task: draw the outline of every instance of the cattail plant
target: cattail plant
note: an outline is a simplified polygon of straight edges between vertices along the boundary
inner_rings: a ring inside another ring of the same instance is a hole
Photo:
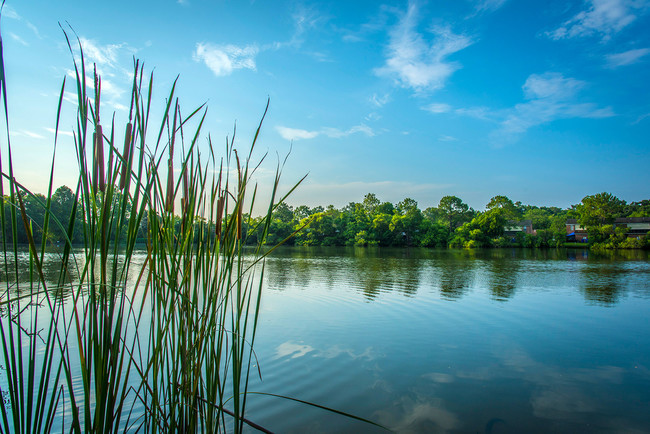
[[[182,117],[179,102],[175,97],[176,80],[168,94],[156,136],[149,135],[154,74],[143,84],[143,67],[135,60],[131,105],[121,155],[118,150],[114,119],[106,136],[100,121],[101,79],[94,68],[95,98],[87,96],[86,64],[79,38],[75,47],[64,31],[74,62],[77,103],[74,143],[79,173],[71,215],[63,219],[52,214],[50,200],[38,202],[46,213],[40,250],[33,239],[33,223],[25,211],[22,194],[38,201],[14,176],[9,133],[7,137],[8,155],[0,155],[0,169],[9,186],[8,213],[0,206],[0,216],[3,229],[2,242],[5,274],[18,276],[19,251],[16,238],[18,225],[23,225],[29,235],[30,288],[8,278],[0,299],[0,307],[8,313],[0,322],[2,344],[1,363],[6,369],[8,402],[0,401],[0,432],[62,432],[243,432],[245,423],[254,426],[246,413],[249,378],[256,363],[253,349],[259,316],[265,258],[273,249],[262,251],[273,211],[287,196],[277,197],[281,169],[277,170],[264,216],[253,230],[263,234],[250,253],[245,251],[244,206],[250,215],[258,198],[251,177],[260,163],[253,161],[253,153],[268,107],[268,103],[245,158],[235,150],[235,138],[227,140],[223,158],[219,158],[208,135],[207,159],[199,152],[206,112],[204,105]],[[59,276],[53,281],[42,273],[50,225],[59,229],[64,238],[57,252],[61,260]],[[173,165],[179,131],[182,167],[178,177],[174,176]],[[0,79],[3,103],[6,109],[6,88],[0,38]],[[174,202],[178,189],[182,192],[182,216],[174,215]],[[56,132],[66,84],[64,79],[58,104]],[[71,294],[68,300],[55,299],[63,290]],[[53,157],[49,188],[51,194],[55,168]],[[80,234],[84,244],[73,247],[73,240]],[[192,125],[193,133],[185,138],[182,130]],[[142,239],[146,245],[139,256],[136,249]],[[2,161],[8,161],[8,172],[3,171]],[[108,153],[108,167],[105,163],[104,147]],[[10,113],[6,112],[7,132]],[[236,180],[229,178],[236,169]]]

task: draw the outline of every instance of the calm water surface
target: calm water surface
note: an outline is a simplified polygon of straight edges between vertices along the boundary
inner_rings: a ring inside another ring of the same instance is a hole
[[[263,379],[254,374],[249,390],[279,394],[345,411],[377,422],[401,433],[611,433],[650,433],[650,260],[647,252],[625,252],[602,254],[579,250],[401,250],[345,248],[281,248],[268,259],[259,327],[255,347]],[[273,431],[282,433],[357,432],[385,432],[370,425],[303,404],[269,396],[250,395],[246,417]],[[58,263],[53,259],[44,263],[46,273],[57,275]],[[22,282],[29,277],[26,271],[18,277]],[[140,263],[145,259],[136,255],[133,262]]]
[[[350,412],[375,421],[400,432],[526,433],[543,432],[650,432],[650,263],[646,252],[627,252],[601,255],[581,250],[557,251],[498,250],[457,251],[284,248],[267,260],[266,283],[256,347],[263,378],[252,381],[251,390],[281,394]],[[275,432],[382,432],[370,426],[301,404],[267,396],[252,396],[247,417]]]

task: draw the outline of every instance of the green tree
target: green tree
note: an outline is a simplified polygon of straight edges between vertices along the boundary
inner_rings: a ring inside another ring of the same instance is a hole
[[[497,210],[501,210],[501,215],[507,220],[521,220],[521,213],[519,208],[506,196],[498,195],[491,198],[491,199],[486,206],[487,211]]]
[[[623,215],[626,207],[626,202],[607,192],[604,192],[593,195],[585,196],[580,204],[575,207],[578,214],[578,223],[587,230],[591,242],[600,242],[606,239],[611,231],[604,230],[606,226],[610,226],[614,224],[615,219]]]
[[[364,199],[362,203],[362,204],[366,211],[367,212],[371,215],[375,212],[376,209],[381,203],[374,193],[369,193],[364,196]]]
[[[448,230],[448,234],[451,235],[453,231],[462,224],[470,219],[469,206],[462,201],[461,199],[455,196],[444,196],[440,201],[437,210],[441,220],[443,221]]]

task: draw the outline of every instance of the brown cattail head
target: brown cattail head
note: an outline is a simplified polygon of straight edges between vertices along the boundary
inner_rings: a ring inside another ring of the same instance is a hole
[[[217,240],[219,240],[221,236],[222,224],[222,218],[224,207],[225,198],[222,194],[218,199],[217,201],[217,205],[216,224],[215,223],[216,228],[215,231]]]
[[[189,204],[189,186],[188,173],[187,166],[186,166],[182,176],[183,186],[182,206],[183,210],[182,209],[184,216],[187,212],[187,208]]]
[[[98,160],[96,144],[97,140],[97,133],[93,131],[93,140],[92,144],[93,148],[93,169],[91,181],[93,193],[97,193],[98,174],[99,170],[98,169],[99,165],[97,163]]]
[[[242,174],[240,162],[237,151],[235,149],[235,155],[237,163],[238,175],[238,182],[237,219],[237,239],[241,240],[242,231],[243,209],[244,187],[242,178]]]
[[[242,211],[242,206],[241,202],[238,206],[237,223],[237,240],[241,240],[242,234],[242,216],[243,218]]]
[[[103,134],[101,124],[97,124],[96,131],[94,136],[95,142],[95,155],[96,157],[95,162],[96,168],[96,172],[98,176],[98,187],[101,192],[104,192],[106,187],[105,176],[104,160],[103,139]]]
[[[168,173],[167,180],[166,203],[166,210],[173,213],[174,209],[174,190],[173,167],[173,160],[171,156],[168,160]]]
[[[132,144],[132,124],[133,123],[129,122],[126,127],[125,140],[123,152],[123,162],[119,187],[121,191],[125,188],[126,184],[127,175],[130,169],[131,148]]]

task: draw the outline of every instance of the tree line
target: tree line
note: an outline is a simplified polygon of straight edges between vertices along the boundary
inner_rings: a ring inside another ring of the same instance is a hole
[[[443,196],[437,205],[421,210],[415,200],[406,198],[396,204],[380,201],[374,193],[367,193],[361,202],[351,202],[339,210],[330,205],[325,208],[318,206],[311,208],[305,205],[294,207],[282,202],[275,207],[268,230],[263,232],[262,217],[243,216],[243,228],[245,243],[256,244],[261,238],[265,244],[274,245],[285,240],[287,245],[326,246],[456,247],[463,248],[486,247],[558,247],[566,244],[566,221],[573,218],[588,231],[590,245],[602,248],[649,248],[648,237],[640,239],[626,237],[627,228],[615,226],[615,219],[621,217],[650,217],[650,200],[628,203],[606,192],[587,196],[580,203],[567,208],[525,205],[502,195],[495,196],[487,203],[484,211],[473,210],[457,196]],[[23,196],[24,205],[37,244],[45,236],[53,243],[66,242],[65,231],[76,203],[76,195],[69,187],[61,186],[50,198],[50,215],[60,223],[50,224],[47,235],[42,230],[48,198],[43,195]],[[76,211],[72,244],[83,244],[83,212]],[[506,233],[508,225],[528,219],[536,231],[534,235],[522,232]],[[17,243],[27,243],[27,234],[23,222],[17,222]],[[147,217],[142,222],[140,241],[145,244],[147,237]],[[7,240],[11,240],[11,221],[7,220],[4,228]],[[3,197],[3,205],[7,214],[13,204],[8,197]]]
[[[274,212],[267,241],[272,244],[290,236],[295,230],[305,227],[289,240],[289,244],[313,246],[338,246],[453,247],[469,248],[478,247],[558,247],[566,244],[566,223],[568,219],[575,219],[588,231],[591,246],[610,248],[648,248],[648,240],[626,237],[627,228],[614,226],[615,219],[621,217],[650,217],[650,200],[628,203],[609,193],[601,193],[584,197],[581,203],[567,208],[525,205],[502,195],[495,196],[486,205],[485,211],[474,210],[456,196],[444,196],[437,205],[421,210],[415,200],[407,198],[395,204],[380,201],[375,194],[369,193],[359,202],[352,202],[340,209],[331,206],[310,208],[303,205],[295,208],[281,203]],[[512,223],[530,219],[536,235],[519,232],[507,235],[506,230]]]

